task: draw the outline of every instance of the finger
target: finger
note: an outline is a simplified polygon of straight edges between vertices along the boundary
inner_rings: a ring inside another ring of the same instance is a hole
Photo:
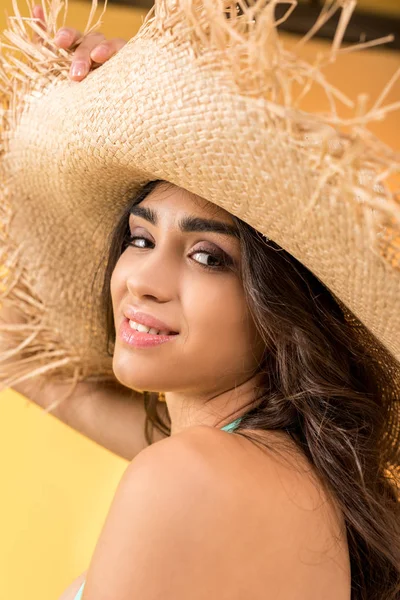
[[[39,5],[35,5],[33,8],[32,14],[34,18],[38,18],[42,22],[44,26],[43,28],[45,28],[45,17],[43,8]]]
[[[93,49],[106,39],[104,34],[100,33],[91,33],[84,37],[82,42],[77,48],[74,53],[73,60],[70,71],[70,77],[75,80],[80,80],[87,75],[91,67],[91,61],[90,54]]]
[[[65,49],[75,44],[78,40],[82,38],[82,33],[76,29],[68,27],[62,27],[57,31],[54,39],[54,43],[60,47]]]
[[[90,58],[96,62],[101,63],[107,60],[114,54],[120,50],[127,42],[127,41],[121,38],[113,38],[113,39],[102,43],[94,48],[90,54]]]
[[[32,10],[32,17],[39,20],[40,21],[36,23],[42,30],[46,30],[45,16],[44,13],[43,8],[39,5],[35,5]],[[32,38],[35,43],[38,43],[42,41],[42,39],[38,34],[34,32]]]

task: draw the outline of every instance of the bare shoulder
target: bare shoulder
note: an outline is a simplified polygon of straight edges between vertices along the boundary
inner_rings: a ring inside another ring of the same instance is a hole
[[[232,600],[275,598],[305,600],[350,600],[349,571],[340,520],[327,510],[329,503],[304,469],[290,468],[290,461],[280,461],[239,436],[205,426],[191,428],[146,448],[128,466],[120,483],[89,568],[84,600],[102,600],[111,597],[139,597],[144,599],[163,596],[166,600],[203,599],[212,589],[215,597],[228,597]]]
[[[224,514],[226,519],[219,518],[218,525],[225,539],[232,538],[244,564],[252,565],[262,557],[260,568],[265,570],[265,558],[274,547],[274,560],[270,560],[271,576],[270,581],[276,580],[280,568],[284,571],[290,567],[294,581],[296,571],[303,582],[308,575],[313,580],[316,597],[347,598],[347,592],[350,588],[350,569],[345,520],[336,500],[323,486],[314,468],[289,437],[281,432],[256,432],[266,444],[266,448],[243,437],[206,426],[197,426],[161,443],[174,448],[171,468],[177,467],[184,477],[195,478],[201,476],[202,486],[207,482],[215,495],[211,510]],[[251,545],[258,557],[248,555],[249,545],[237,543],[239,530],[244,541],[252,534]],[[318,592],[317,579],[322,587]],[[159,445],[158,450],[162,454],[163,447]],[[326,596],[325,585],[330,591]]]
[[[149,446],[132,461],[132,472],[136,474],[139,465],[145,465],[155,472],[163,472],[166,467],[169,477],[190,477],[194,484],[196,479],[205,477],[214,490],[228,489],[237,493],[232,498],[232,502],[240,502],[250,498],[253,504],[259,498],[264,509],[266,501],[270,509],[272,501],[281,507],[283,501],[293,505],[293,510],[322,514],[331,521],[332,529],[341,530],[344,525],[342,514],[335,499],[324,487],[314,468],[290,438],[282,432],[256,432],[255,440],[261,440],[265,445],[255,443],[239,435],[231,434],[209,426],[196,426]]]
[[[188,467],[194,479],[200,474],[206,474],[210,481],[216,479],[221,480],[224,486],[239,486],[241,498],[250,484],[252,499],[258,491],[264,499],[269,490],[275,497],[280,488],[282,495],[286,494],[291,498],[296,495],[309,500],[310,504],[309,508],[324,505],[327,510],[333,510],[336,516],[340,519],[335,500],[324,488],[314,468],[300,451],[294,442],[285,433],[277,431],[250,431],[255,434],[253,442],[240,435],[225,432],[217,428],[206,426],[195,426],[146,448],[131,463],[133,472],[138,464],[152,465],[156,469],[169,463],[169,473],[175,470],[177,476],[182,473],[182,468]]]
[[[146,449],[149,455],[141,457],[152,464],[158,463],[157,473],[173,472],[178,481],[184,482],[193,495],[200,494],[201,514],[212,526],[212,531],[229,545],[236,559],[241,561],[241,569],[249,569],[249,575],[258,564],[262,582],[268,580],[270,586],[276,585],[276,596],[282,593],[286,581],[291,590],[296,581],[301,585],[306,585],[307,579],[314,592],[304,595],[309,600],[315,598],[348,600],[350,592],[350,568],[345,521],[334,497],[325,489],[311,464],[287,435],[281,432],[256,432],[268,447],[253,443],[244,437],[206,426],[196,426]],[[222,549],[231,569],[234,564],[233,556]],[[209,505],[203,500],[206,496],[212,499]],[[286,576],[289,569],[292,577]]]

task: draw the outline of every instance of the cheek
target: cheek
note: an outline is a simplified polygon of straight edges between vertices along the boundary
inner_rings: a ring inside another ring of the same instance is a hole
[[[194,374],[198,386],[205,386],[208,390],[216,387],[235,385],[245,380],[256,368],[262,355],[260,344],[261,340],[249,313],[240,281],[236,279],[221,278],[221,282],[211,281],[202,287],[192,286],[182,298],[184,305],[183,313],[186,317],[187,338],[182,347],[184,355],[180,364],[186,364],[186,375]]]
[[[237,351],[243,347],[244,355],[249,352],[256,340],[257,332],[248,310],[241,284],[237,279],[230,279],[226,278],[217,285],[211,281],[209,286],[191,287],[185,302],[184,314],[187,318],[188,337],[196,344],[202,345],[206,343],[214,351],[220,349],[221,353],[231,353],[236,356],[242,355]]]

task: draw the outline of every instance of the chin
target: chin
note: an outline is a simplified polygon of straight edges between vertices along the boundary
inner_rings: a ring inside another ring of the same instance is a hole
[[[138,364],[140,360],[134,359],[137,368],[132,367],[133,359],[129,360],[117,360],[113,359],[113,372],[116,378],[122,385],[131,389],[140,391],[145,390],[154,389],[155,384],[154,377],[154,367],[153,365],[148,374],[146,374],[144,369]]]

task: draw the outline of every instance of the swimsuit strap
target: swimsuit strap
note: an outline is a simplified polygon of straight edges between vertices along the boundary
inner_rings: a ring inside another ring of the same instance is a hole
[[[228,424],[220,429],[228,432],[230,432],[235,429],[239,424],[242,418],[243,417],[239,417],[239,418],[232,422]]]
[[[83,590],[85,583],[86,582],[83,582],[76,595],[74,599],[75,600],[81,600],[82,598]]]

